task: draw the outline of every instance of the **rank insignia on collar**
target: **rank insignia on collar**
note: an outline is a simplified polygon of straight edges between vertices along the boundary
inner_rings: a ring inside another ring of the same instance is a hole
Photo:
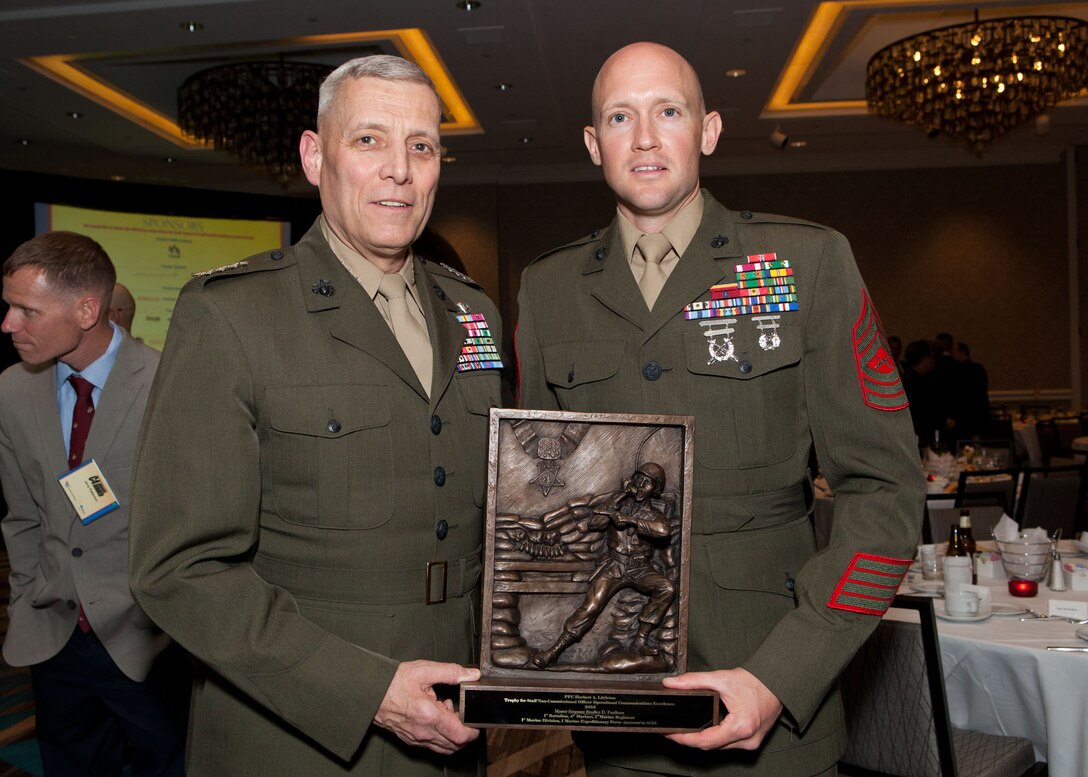
[[[857,552],[840,579],[826,607],[879,616],[887,610],[898,588],[910,565],[910,561]]]
[[[737,361],[734,351],[735,347],[730,336],[736,331],[729,325],[737,323],[736,319],[729,319],[721,322],[713,321],[704,321],[699,323],[708,342],[709,355],[708,366],[716,362]],[[717,338],[723,336],[723,340],[720,344]]]
[[[775,253],[748,255],[746,263],[735,265],[735,281],[710,287],[710,299],[689,304],[684,309],[685,319],[723,318],[749,315],[798,311],[797,293],[789,260],[778,260]]]
[[[872,408],[885,411],[895,411],[908,407],[908,400],[899,374],[883,333],[879,317],[866,291],[862,289],[861,311],[853,329],[853,340],[856,369],[864,403]]]
[[[479,313],[467,313],[454,316],[456,320],[463,325],[467,332],[467,337],[462,345],[456,366],[458,372],[486,369],[501,369],[503,366],[497,346],[484,315]]]

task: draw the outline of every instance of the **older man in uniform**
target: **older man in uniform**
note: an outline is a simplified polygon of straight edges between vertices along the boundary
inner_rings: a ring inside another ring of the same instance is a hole
[[[149,614],[207,666],[195,685],[187,765],[188,775],[401,775],[482,774],[477,732],[461,725],[449,699],[458,683],[479,678],[471,663],[476,642],[488,410],[499,402],[498,315],[481,289],[465,276],[414,257],[410,248],[431,213],[439,172],[439,102],[432,83],[418,67],[396,57],[378,56],[351,61],[332,73],[322,86],[316,132],[305,132],[299,146],[307,179],[320,188],[324,215],[294,248],[268,252],[189,282],[178,300],[141,438],[132,530],[132,587]]]
[[[737,774],[774,776],[833,774],[846,740],[835,678],[876,625],[908,566],[922,513],[922,487],[906,400],[872,305],[845,239],[827,228],[793,219],[726,209],[699,187],[699,156],[713,152],[721,129],[719,114],[706,112],[697,75],[678,53],[657,44],[637,43],[615,52],[599,72],[593,88],[593,125],[585,128],[586,147],[617,197],[617,214],[611,226],[537,259],[522,276],[517,339],[523,408],[691,414],[696,417],[688,674],[665,681],[672,687],[713,689],[729,710],[717,727],[663,738],[611,734],[580,736],[590,774]],[[835,493],[833,537],[827,550],[815,555],[806,485],[812,446]]]

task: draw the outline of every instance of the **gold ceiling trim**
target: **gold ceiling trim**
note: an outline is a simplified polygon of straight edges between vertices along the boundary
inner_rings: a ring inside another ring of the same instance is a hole
[[[947,6],[959,8],[962,4],[952,0],[884,0],[878,3],[871,0],[835,0],[819,3],[814,10],[809,22],[786,62],[760,118],[769,119],[801,118],[820,115],[866,115],[868,111],[865,99],[828,101],[800,101],[799,97],[841,30],[851,12],[862,10],[872,13],[910,6],[914,8]],[[1000,5],[1002,11],[1023,15],[1021,6],[1010,6],[1000,0],[976,0],[974,6]],[[1043,13],[1039,6],[1031,6],[1033,13]]]
[[[80,66],[79,61],[100,58],[103,54],[74,54],[31,57],[19,60],[26,66],[130,121],[186,150],[210,149],[211,145],[198,141],[182,132],[175,120]],[[329,46],[388,39],[403,57],[418,64],[431,78],[444,105],[445,113],[451,120],[442,122],[440,129],[446,135],[482,133],[483,129],[425,32],[417,28],[399,29],[297,37],[268,43],[275,46]]]

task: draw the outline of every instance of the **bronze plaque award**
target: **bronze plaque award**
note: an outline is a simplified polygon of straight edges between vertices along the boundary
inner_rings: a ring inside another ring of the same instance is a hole
[[[688,596],[694,421],[691,417],[504,410],[491,410],[480,681],[461,685],[460,714],[468,726],[663,732],[696,731],[718,721],[718,701],[715,692],[665,689],[660,680],[686,671]]]

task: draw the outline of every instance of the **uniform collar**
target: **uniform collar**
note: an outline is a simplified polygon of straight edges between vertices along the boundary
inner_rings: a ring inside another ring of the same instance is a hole
[[[319,218],[319,223],[322,234],[335,256],[360,285],[372,301],[376,297],[380,284],[385,273],[366,257],[343,242],[332,230],[322,214]],[[414,299],[417,306],[421,307],[419,294],[416,288],[414,262],[410,249],[408,257],[398,272],[404,278],[408,290]]]
[[[669,240],[676,255],[681,257],[694,237],[701,223],[704,209],[704,198],[701,189],[693,199],[678,212],[661,231]],[[625,257],[629,263],[633,260],[637,240],[644,233],[630,221],[617,209],[616,221]]]

